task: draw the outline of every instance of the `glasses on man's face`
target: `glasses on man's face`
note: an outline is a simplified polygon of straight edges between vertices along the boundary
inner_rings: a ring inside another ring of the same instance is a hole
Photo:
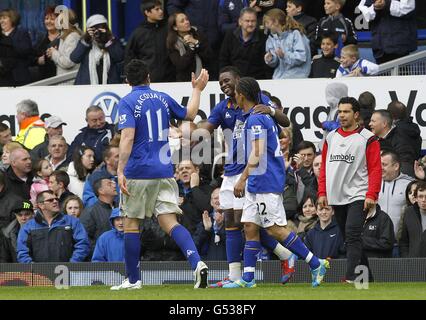
[[[45,199],[43,202],[42,200],[42,204],[44,202],[46,202],[50,203],[57,202],[60,200],[57,198],[49,198],[51,199]]]

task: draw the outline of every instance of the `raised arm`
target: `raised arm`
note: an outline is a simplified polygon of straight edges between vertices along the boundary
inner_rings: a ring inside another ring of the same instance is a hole
[[[192,86],[193,88],[192,95],[187,107],[187,112],[185,120],[194,120],[198,112],[200,101],[201,93],[207,85],[209,77],[208,71],[204,69],[202,69],[200,74],[198,78],[196,80],[193,72],[192,77]]]

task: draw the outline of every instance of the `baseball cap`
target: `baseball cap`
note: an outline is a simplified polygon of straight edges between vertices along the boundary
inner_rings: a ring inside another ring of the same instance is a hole
[[[12,208],[11,212],[14,213],[16,213],[23,210],[32,211],[33,211],[33,207],[31,202],[29,201],[24,201],[20,200],[22,201],[17,201]]]
[[[99,14],[95,14],[88,18],[86,25],[88,29],[89,28],[99,24],[107,24],[108,22],[106,18],[103,15]]]
[[[63,122],[61,118],[57,116],[49,116],[51,117],[47,118],[44,120],[45,124],[45,128],[57,128],[61,125],[67,125],[67,123]]]

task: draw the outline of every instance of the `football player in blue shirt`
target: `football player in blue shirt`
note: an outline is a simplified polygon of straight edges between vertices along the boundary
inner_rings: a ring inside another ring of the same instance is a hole
[[[254,106],[260,104],[260,88],[258,82],[253,78],[248,77],[240,79],[236,87],[235,97],[238,104],[243,108],[245,121],[243,127],[247,164],[234,188],[234,196],[239,197],[245,196],[242,218],[246,240],[244,251],[244,270],[242,279],[224,285],[223,288],[238,288],[242,287],[249,288],[256,286],[254,276],[256,262],[261,248],[259,232],[260,228],[265,228],[269,234],[281,243],[289,250],[308,263],[311,269],[313,287],[319,286],[329,266],[329,261],[316,258],[299,238],[286,227],[287,224],[282,195],[285,182],[285,171],[284,160],[280,149],[279,136],[281,131],[270,115],[253,113]]]
[[[235,88],[240,78],[240,74],[238,69],[232,66],[221,68],[219,79],[220,87],[223,93],[229,97],[218,103],[213,109],[207,121],[202,123],[199,127],[207,130],[211,133],[220,126],[223,131],[228,151],[225,167],[224,179],[221,186],[220,193],[220,204],[225,216],[226,248],[229,267],[229,273],[228,278],[215,284],[210,287],[221,287],[226,283],[240,279],[241,275],[241,261],[244,243],[242,233],[241,218],[244,199],[235,197],[233,192],[235,184],[238,180],[245,167],[245,156],[243,148],[242,127],[244,122],[243,115],[243,110],[238,105],[235,99]],[[283,263],[283,274],[280,281],[284,284],[290,279],[294,271],[294,261],[296,257],[262,229],[261,232],[261,239],[262,245],[275,253]],[[261,99],[264,106],[258,106],[256,111],[270,114],[275,117],[278,123],[283,126],[287,126],[290,124],[287,116],[280,111],[273,108],[273,104],[268,97],[262,95]]]
[[[209,76],[207,71],[203,69],[196,80],[193,74],[192,79],[193,92],[187,108],[180,105],[167,94],[149,89],[150,82],[148,68],[142,60],[133,59],[125,68],[127,81],[132,87],[132,91],[119,101],[119,127],[121,134],[119,149],[118,181],[122,194],[120,206],[125,219],[124,226],[125,258],[126,272],[128,276],[121,285],[112,287],[111,290],[132,289],[141,289],[141,284],[139,267],[140,253],[140,241],[139,228],[140,220],[155,214],[162,229],[174,239],[191,265],[195,278],[194,288],[204,288],[208,286],[207,279],[208,269],[205,263],[201,261],[195,245],[187,229],[177,222],[176,214],[183,214],[178,205],[178,187],[176,182],[173,178],[173,168],[170,157],[170,150],[168,140],[168,134],[170,118],[193,120],[198,112],[201,92],[207,84]]]

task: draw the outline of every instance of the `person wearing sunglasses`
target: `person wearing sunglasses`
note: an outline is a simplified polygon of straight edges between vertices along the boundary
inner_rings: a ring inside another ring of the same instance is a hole
[[[59,200],[53,192],[48,190],[39,193],[36,199],[39,208],[36,212],[34,218],[24,225],[19,232],[17,242],[17,261],[20,263],[45,262],[83,262],[89,253],[89,242],[87,234],[83,226],[78,219],[72,216],[63,214],[60,210]]]

